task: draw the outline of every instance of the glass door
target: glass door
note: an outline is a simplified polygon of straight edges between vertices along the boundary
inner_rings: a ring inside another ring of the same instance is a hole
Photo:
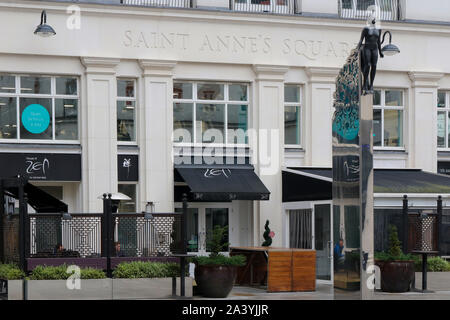
[[[332,252],[331,229],[331,204],[314,204],[314,235],[316,255],[316,271],[317,279],[331,281]]]
[[[229,243],[229,214],[231,207],[226,207],[222,205],[214,204],[198,204],[190,203],[188,207],[187,218],[187,251],[202,254],[210,253],[210,249],[208,243],[213,233],[214,228],[216,225],[222,227],[228,226],[228,229],[226,235],[223,240],[223,243]],[[174,212],[182,212],[181,205],[177,205]],[[224,252],[228,251],[228,248],[223,248]]]
[[[205,208],[205,218],[206,240],[206,252],[210,252],[211,250],[209,246],[209,242],[213,234],[213,231],[216,226],[222,227],[227,227],[226,234],[222,240],[222,244],[229,243],[229,225],[228,208]],[[224,247],[221,251],[228,251],[228,247]]]

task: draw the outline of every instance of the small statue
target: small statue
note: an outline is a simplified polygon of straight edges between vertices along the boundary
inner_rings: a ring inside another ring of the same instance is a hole
[[[262,247],[263,246],[269,247],[272,243],[272,238],[274,237],[275,233],[272,231],[270,229],[268,225],[269,225],[269,220],[266,220],[265,227],[264,225],[265,231],[263,234],[263,237],[265,241],[262,243]]]
[[[375,6],[371,7],[367,10],[370,10],[370,14],[367,20],[367,26],[363,29],[357,49],[361,51],[361,67],[364,79],[362,91],[362,95],[373,93],[373,86],[377,68],[378,54],[384,59],[384,55],[381,50],[381,41],[380,41],[382,30],[377,26],[378,22],[376,16],[377,11]],[[369,71],[370,73],[370,84],[369,81]],[[365,41],[364,45],[362,44],[364,39]]]

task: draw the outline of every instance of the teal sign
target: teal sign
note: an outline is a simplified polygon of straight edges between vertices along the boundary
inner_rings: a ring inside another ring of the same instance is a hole
[[[41,105],[37,104],[32,104],[27,106],[22,113],[22,124],[27,131],[34,134],[39,134],[45,131],[49,127],[50,121],[50,115],[46,108]]]

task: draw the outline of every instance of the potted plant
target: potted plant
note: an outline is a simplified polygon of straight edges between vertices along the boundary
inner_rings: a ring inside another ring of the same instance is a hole
[[[229,243],[224,242],[227,230],[227,227],[221,227],[216,225],[213,230],[213,233],[211,239],[208,243],[211,252],[209,256],[201,256],[195,257],[191,260],[195,265],[195,279],[198,291],[205,297],[219,298],[223,298],[227,297],[233,287],[237,272],[236,267],[245,265],[245,256],[239,255],[229,257],[220,253],[228,247]]]
[[[375,262],[377,266],[379,266],[381,274],[381,290],[385,292],[405,292],[409,291],[414,280],[415,276],[414,259],[410,254],[404,254],[401,249],[401,243],[398,238],[397,228],[392,225],[389,228],[389,248],[388,252],[375,253]]]

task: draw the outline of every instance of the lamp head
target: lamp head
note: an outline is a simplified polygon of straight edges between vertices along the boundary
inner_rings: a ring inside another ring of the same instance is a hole
[[[384,46],[381,51],[382,51],[384,55],[391,56],[395,55],[399,53],[401,53],[400,52],[399,48],[395,45],[390,43]]]
[[[49,37],[55,35],[56,35],[56,33],[54,29],[49,25],[46,22],[46,12],[44,9],[41,14],[41,23],[37,26],[35,31],[34,32],[35,35],[38,35],[42,37]]]
[[[385,37],[387,33],[389,36],[389,44],[385,45],[381,50],[381,51],[384,55],[391,56],[392,56],[401,52],[400,51],[399,48],[395,45],[391,43],[392,41],[392,35],[390,31],[385,31],[383,35],[383,38],[381,44],[384,43]]]

